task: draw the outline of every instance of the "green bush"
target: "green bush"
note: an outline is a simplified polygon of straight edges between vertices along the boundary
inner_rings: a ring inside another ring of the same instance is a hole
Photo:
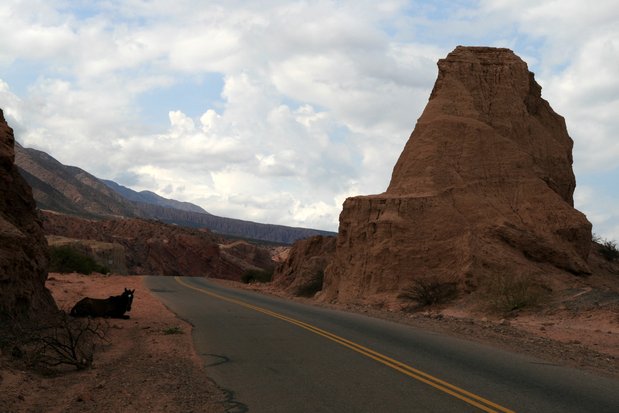
[[[262,282],[270,282],[272,279],[273,271],[261,270],[248,270],[241,276],[241,280],[243,283]]]
[[[75,272],[88,275],[93,272],[97,272],[105,274],[110,272],[108,268],[100,265],[91,257],[70,246],[66,245],[64,246],[54,246],[50,247],[50,262],[49,271],[52,272],[66,273]]]

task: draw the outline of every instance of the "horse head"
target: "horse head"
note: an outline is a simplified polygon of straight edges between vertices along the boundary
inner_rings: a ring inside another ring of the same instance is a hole
[[[135,290],[136,289],[132,290],[125,288],[123,293],[121,297],[126,301],[126,310],[127,312],[131,310],[132,303],[134,295]]]

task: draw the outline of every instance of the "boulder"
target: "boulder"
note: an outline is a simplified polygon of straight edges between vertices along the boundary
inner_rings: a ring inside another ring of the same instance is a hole
[[[568,134],[564,118],[557,114],[541,96],[541,88],[524,62],[509,49],[459,46],[438,64],[439,74],[427,104],[394,168],[389,186],[383,194],[348,198],[341,213],[335,256],[326,270],[323,297],[328,300],[353,301],[377,294],[404,295],[418,280],[429,279],[458,284],[460,291],[473,291],[486,279],[497,275],[542,277],[546,274],[558,271],[580,274],[589,274],[587,259],[591,245],[591,225],[583,214],[572,207],[575,179],[572,169],[572,140]]]

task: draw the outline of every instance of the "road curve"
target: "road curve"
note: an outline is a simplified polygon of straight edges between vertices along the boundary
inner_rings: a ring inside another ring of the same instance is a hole
[[[197,351],[205,361],[207,374],[222,387],[232,392],[235,405],[229,413],[328,412],[576,412],[615,413],[619,411],[619,381],[470,342],[379,319],[297,303],[244,290],[232,289],[202,278],[146,277],[146,284],[170,309],[194,325],[193,337]]]

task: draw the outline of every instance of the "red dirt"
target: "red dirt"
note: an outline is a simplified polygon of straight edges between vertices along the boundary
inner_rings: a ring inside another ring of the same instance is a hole
[[[72,372],[53,377],[46,377],[32,372],[20,370],[0,356],[0,411],[5,412],[163,412],[223,412],[226,407],[226,394],[208,379],[194,350],[191,337],[191,326],[178,318],[144,288],[141,276],[114,276],[66,274],[50,274],[47,284],[60,308],[67,310],[83,296],[102,298],[119,294],[126,288],[136,289],[132,310],[128,320],[109,319],[108,344],[103,344],[96,353],[92,369]],[[171,331],[181,330],[180,334],[165,334]]]

